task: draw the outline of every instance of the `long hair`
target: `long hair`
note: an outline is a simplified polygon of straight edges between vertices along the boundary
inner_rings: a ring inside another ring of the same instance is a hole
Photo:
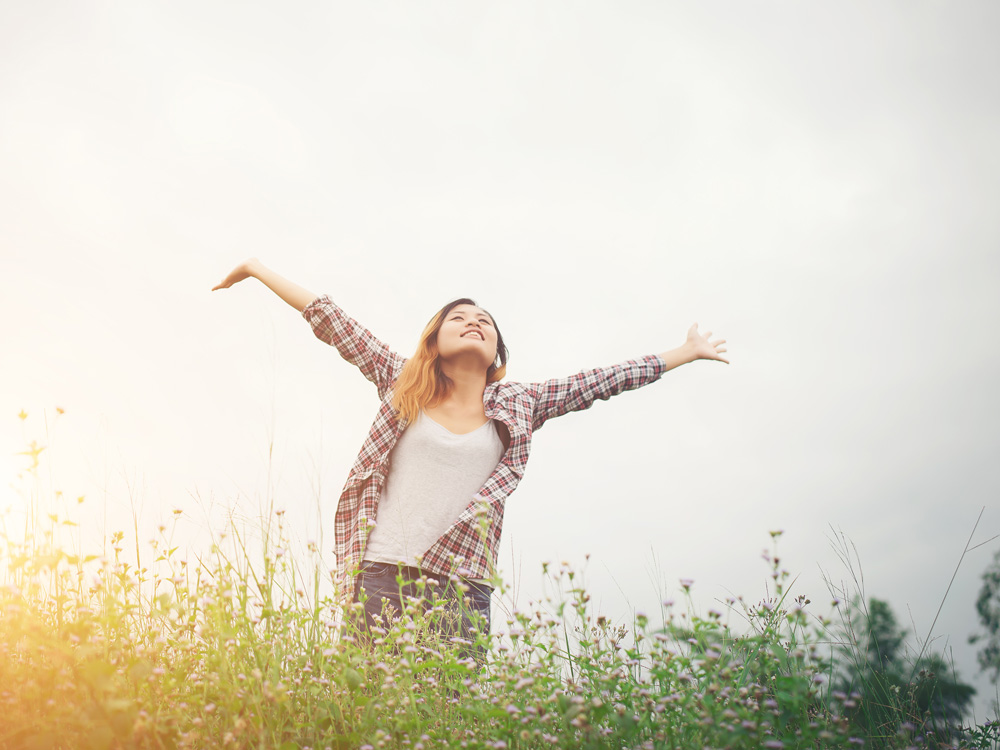
[[[433,316],[421,335],[415,354],[406,362],[395,383],[392,404],[399,416],[409,422],[414,420],[422,409],[435,406],[447,396],[453,384],[441,369],[437,340],[438,333],[449,312],[459,305],[465,304],[479,307],[474,301],[468,298],[460,298],[447,304]],[[494,318],[493,323],[497,338],[497,357],[487,370],[487,382],[497,382],[505,376],[508,352]]]

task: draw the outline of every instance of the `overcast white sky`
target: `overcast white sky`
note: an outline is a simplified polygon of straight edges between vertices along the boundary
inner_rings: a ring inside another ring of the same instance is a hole
[[[268,492],[267,446],[274,439],[271,487],[298,540],[331,538],[338,491],[378,406],[374,388],[312,335],[306,323],[258,283],[208,292],[239,260],[252,255],[319,294],[324,292],[405,355],[436,308],[453,297],[471,295],[494,314],[511,348],[514,381],[553,377],[677,346],[693,321],[728,339],[732,366],[695,362],[649,387],[545,425],[536,437],[527,475],[507,506],[501,563],[522,604],[541,593],[540,560],[584,562],[594,601],[613,618],[656,608],[688,576],[704,608],[732,592],[757,600],[766,591],[768,530],[785,529],[779,551],[803,592],[826,611],[821,572],[847,577],[828,544],[832,525],[858,545],[868,595],[888,599],[903,623],[926,635],[981,508],[987,508],[973,545],[1000,533],[998,506],[1000,265],[999,8],[993,2],[773,3],[235,3],[7,3],[0,7],[0,411],[0,508],[23,514],[23,502],[8,487],[23,462],[13,455],[32,437],[53,443],[54,483],[68,495],[86,494],[84,533],[130,528],[134,502],[143,533],[182,508],[181,532],[194,541],[206,505],[253,515]],[[977,674],[971,646],[979,577],[1000,542],[968,553],[934,632],[952,648],[961,677],[979,686],[979,719],[993,691]],[[66,409],[47,438],[42,418]]]

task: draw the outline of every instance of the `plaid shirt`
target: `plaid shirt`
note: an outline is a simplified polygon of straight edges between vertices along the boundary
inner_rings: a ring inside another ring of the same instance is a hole
[[[551,418],[590,407],[596,401],[654,382],[663,374],[665,364],[660,357],[654,355],[612,366],[581,372],[573,376],[536,383],[487,383],[483,397],[486,417],[504,423],[511,438],[501,461],[456,521],[421,557],[421,570],[438,575],[485,579],[493,575],[497,560],[505,500],[521,480],[529,456],[532,434]],[[356,366],[377,387],[381,406],[342,491],[335,517],[335,552],[338,564],[341,601],[348,603],[353,595],[352,577],[363,559],[368,534],[374,526],[381,490],[388,472],[389,455],[406,426],[392,406],[393,385],[406,360],[394,352],[324,295],[312,302],[302,313],[319,339],[337,348],[342,357]]]

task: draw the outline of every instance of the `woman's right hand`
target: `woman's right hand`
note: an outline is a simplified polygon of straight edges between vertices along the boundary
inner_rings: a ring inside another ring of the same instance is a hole
[[[228,288],[237,283],[246,279],[254,276],[255,267],[260,262],[255,258],[250,258],[237,266],[217,285],[211,291]]]

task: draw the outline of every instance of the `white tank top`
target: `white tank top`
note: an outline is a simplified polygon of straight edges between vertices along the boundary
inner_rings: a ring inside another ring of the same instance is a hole
[[[448,529],[465,509],[499,463],[504,449],[492,419],[472,432],[456,435],[421,412],[416,421],[408,425],[391,452],[389,471],[381,491],[374,529],[370,532],[364,559],[370,561],[417,566],[415,556],[424,554]]]

